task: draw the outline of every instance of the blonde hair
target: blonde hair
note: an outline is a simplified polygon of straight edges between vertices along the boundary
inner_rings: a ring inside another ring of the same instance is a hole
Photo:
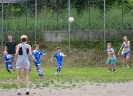
[[[112,44],[110,43],[108,43],[106,44],[112,46]]]

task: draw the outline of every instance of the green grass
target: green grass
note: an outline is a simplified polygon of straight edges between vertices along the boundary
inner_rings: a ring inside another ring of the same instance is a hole
[[[94,83],[94,82],[98,83],[119,82],[123,82],[132,81],[133,79],[133,75],[132,77],[133,72],[133,68],[129,69],[127,69],[117,68],[117,72],[115,73],[109,73],[107,72],[107,68],[63,68],[60,75],[56,76],[55,74],[54,76],[55,70],[55,68],[43,68],[43,72],[44,76],[40,78],[40,76],[39,78],[35,69],[32,69],[31,73],[29,75],[31,83],[30,82],[30,87],[33,88],[41,88],[45,87],[54,86],[52,87],[56,89],[60,88],[63,89],[67,88],[71,89],[76,86],[78,85],[82,86],[86,83],[84,82],[90,82]],[[5,89],[16,88],[17,88],[16,81],[16,72],[12,72],[12,74],[8,74],[5,69],[1,69],[0,72],[0,87]],[[25,87],[24,81],[22,78],[22,88]]]

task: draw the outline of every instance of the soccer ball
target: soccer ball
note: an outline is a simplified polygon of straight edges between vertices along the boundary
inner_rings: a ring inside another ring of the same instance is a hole
[[[71,23],[74,22],[74,18],[73,17],[69,17],[68,21]]]

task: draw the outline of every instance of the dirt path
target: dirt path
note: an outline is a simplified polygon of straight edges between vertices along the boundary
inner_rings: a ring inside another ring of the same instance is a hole
[[[71,89],[67,88],[69,89],[58,89],[58,88],[56,89],[51,87],[47,87],[42,89],[30,89],[31,93],[30,96],[133,96],[133,82],[127,82],[125,83],[87,83],[86,85],[82,86],[77,86]],[[0,96],[17,96],[16,93],[16,89],[0,89]],[[22,95],[20,96],[25,96],[24,94],[25,90],[23,88],[22,91]]]

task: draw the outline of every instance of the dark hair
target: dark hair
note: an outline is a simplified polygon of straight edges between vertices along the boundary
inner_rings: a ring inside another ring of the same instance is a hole
[[[61,47],[57,47],[57,50],[61,50]]]
[[[22,37],[21,42],[26,42],[27,40],[27,38],[23,38]]]
[[[39,46],[39,44],[35,44],[34,47],[37,48],[35,47]]]

